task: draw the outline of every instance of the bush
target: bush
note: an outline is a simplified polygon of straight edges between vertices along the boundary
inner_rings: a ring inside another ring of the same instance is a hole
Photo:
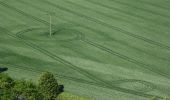
[[[4,74],[0,73],[0,88],[3,89],[11,89],[14,85],[14,80],[6,74]]]
[[[1,92],[0,96],[0,100],[16,100],[16,96],[13,94],[12,94],[11,90],[8,90],[4,89],[0,91]]]
[[[29,81],[21,80],[17,80],[19,81],[15,81],[15,85],[13,89],[13,92],[17,97],[22,96],[27,100],[42,100],[43,96],[42,95],[38,90],[37,86],[31,82]]]
[[[58,89],[58,85],[57,81],[52,73],[46,72],[42,74],[39,80],[39,85],[38,85],[40,90],[46,99],[50,100],[54,100],[57,96],[59,93]]]

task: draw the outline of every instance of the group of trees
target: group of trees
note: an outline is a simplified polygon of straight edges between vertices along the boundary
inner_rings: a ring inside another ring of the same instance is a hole
[[[48,72],[46,72],[42,74],[39,79],[38,84],[34,84],[33,82],[24,80],[15,80],[10,77],[6,74],[2,73],[0,73],[0,100],[56,100],[57,97],[59,93],[63,92],[63,87],[62,85],[58,85],[58,83],[53,74]]]

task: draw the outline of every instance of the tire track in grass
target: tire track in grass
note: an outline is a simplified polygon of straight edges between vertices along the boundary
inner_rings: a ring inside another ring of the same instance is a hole
[[[146,4],[159,8],[166,10],[169,10],[170,8],[169,7],[161,6],[160,5],[149,2],[148,1],[148,0],[147,1],[141,0],[135,0],[135,2],[138,2]]]
[[[136,61],[133,60],[133,62],[136,62]],[[160,76],[160,73],[156,73],[159,74]],[[141,64],[140,66],[142,67]],[[88,28],[87,26],[86,28]],[[94,29],[93,31],[95,31]],[[81,32],[80,31],[80,33],[81,33]],[[103,48],[103,50],[104,50],[104,49]],[[110,50],[110,49],[109,48],[109,50]],[[124,55],[123,54],[123,56],[124,56]],[[119,57],[119,56],[118,55],[118,57]],[[128,56],[128,58],[129,58],[129,57]],[[131,59],[131,58],[130,57],[130,59]],[[128,61],[128,60],[127,59],[127,61]],[[139,61],[139,63],[140,63],[140,62]],[[136,64],[137,63],[135,63],[135,64]],[[152,72],[153,72],[153,71],[152,70]],[[155,73],[155,72],[154,71],[154,73]],[[164,76],[165,76],[165,75],[164,74]]]
[[[155,24],[163,26],[168,28],[166,24],[165,26],[165,23],[157,22],[159,21],[149,18],[147,18],[143,16],[133,13],[129,12],[127,12],[118,8],[112,7],[114,6],[109,6],[95,1],[89,0],[84,0],[92,4],[100,6],[111,10],[121,12],[123,14],[125,14],[136,18],[146,20],[150,22],[155,23]]]
[[[90,0],[84,0],[92,4],[100,6],[108,9],[120,12],[123,14],[125,14],[139,19],[146,20],[150,22],[154,23],[158,25],[159,24],[160,25],[168,28],[167,25],[166,25],[163,23],[159,22],[156,20],[149,18],[145,18],[147,17],[141,16],[139,15],[134,13],[128,12],[125,11],[114,7],[108,6],[104,4]]]
[[[94,30],[93,29],[93,31],[94,31]]]
[[[103,80],[100,80],[102,84],[106,84],[104,85],[110,88],[112,88],[112,87],[117,90],[122,92],[129,93],[136,95],[146,97],[150,97],[154,95],[146,94],[142,94],[139,92],[127,89],[124,89],[119,87],[115,87],[107,83],[102,81]],[[156,96],[156,97],[161,98],[163,97]]]
[[[90,17],[87,16],[83,14],[81,14],[71,10],[58,5],[47,1],[46,0],[42,0],[40,1],[50,5],[54,7],[62,10],[76,15],[80,17],[82,17],[89,20],[104,26],[120,32],[129,36],[134,37],[132,38],[137,38],[138,39],[146,42],[150,44],[158,46],[165,49],[170,50],[170,46],[165,45],[159,42],[154,41],[149,39],[135,34],[127,31],[120,28],[106,23],[97,19]]]
[[[75,7],[79,7],[87,10],[88,11],[89,10],[104,16],[110,18],[111,19],[115,18],[114,19],[120,20],[127,23],[130,23],[131,25],[138,26],[138,27],[147,29],[149,31],[156,33],[157,33],[159,32],[153,29],[151,29],[147,27],[139,25],[127,20],[117,17],[110,15],[107,14],[93,9],[91,8],[86,7],[76,3],[72,2],[68,0],[64,0],[64,2],[66,2],[75,6]],[[23,0],[18,0],[21,1]]]
[[[37,50],[42,53],[46,55],[59,62],[65,65],[70,67],[71,66],[74,66],[75,67],[75,65],[73,65],[70,63],[66,61],[61,58],[58,57],[51,54],[49,54],[49,52],[37,46],[32,46],[35,44],[29,43],[20,38],[18,38],[15,36],[8,33],[7,32],[8,32],[12,33],[11,32],[5,29],[7,31],[6,33],[8,34],[7,35],[14,37],[12,38],[21,39],[19,40],[23,41],[23,43],[27,45],[28,46],[29,46],[34,49]],[[79,70],[81,68],[75,69],[76,68],[73,69],[73,67],[72,68],[72,69],[77,71],[78,72],[84,75],[88,78],[94,80],[94,81],[99,83],[101,84],[97,84],[102,87],[102,86],[107,87],[105,86],[103,85],[106,84],[103,80],[98,79],[98,77],[94,76],[91,74],[90,74],[82,69],[81,73]],[[29,31],[32,29],[30,29],[22,31],[23,32],[27,32],[29,30]],[[90,82],[92,86],[93,85],[97,85],[94,83]],[[4,31],[4,28],[0,28],[2,30],[3,29]],[[59,60],[57,59],[56,58],[56,57],[60,59]],[[68,65],[65,64],[68,63]],[[85,82],[88,83],[88,82],[89,81]],[[69,65],[70,64],[72,65]]]
[[[170,17],[169,15],[166,15],[153,11],[143,8],[136,6],[135,5],[124,2],[123,2],[119,0],[120,1],[114,0],[108,0],[108,1],[117,3],[118,4],[126,6],[132,7],[136,9],[138,9],[142,11],[144,11],[150,13],[154,15],[158,15],[162,17],[167,18],[169,19]]]
[[[85,80],[72,77],[70,77],[66,76],[53,73],[55,76],[61,78],[66,79],[72,81],[79,82],[85,84],[99,87],[109,89],[117,89],[122,90],[122,89],[127,92],[132,92],[136,93],[137,96],[137,93],[143,94],[143,92],[139,92],[127,89],[126,89],[119,87],[116,86],[112,87],[114,86],[110,87],[106,86],[98,83],[92,82]],[[16,69],[27,70],[32,72],[41,74],[43,71],[35,69],[37,70],[34,70],[34,69],[22,66],[15,65],[9,64],[4,64],[0,63],[0,65],[4,65],[9,67],[10,66],[16,68]],[[130,81],[134,81],[138,82],[136,81],[143,82],[146,84],[152,84],[145,81],[133,79],[130,79]],[[127,80],[129,79],[125,79],[125,81],[121,80],[115,81],[115,83],[119,83],[128,82]],[[152,97],[156,95],[152,95],[144,94],[144,96],[151,97]],[[156,96],[157,98],[161,98],[163,97]]]
[[[44,54],[48,56],[54,60],[55,60],[65,65],[67,66],[65,67],[68,67],[76,71],[90,79],[96,81],[97,82],[101,82],[99,83],[106,84],[101,80],[99,79],[95,76],[91,74],[85,70],[80,68],[65,60],[59,57],[44,49],[43,49],[36,45],[30,42],[26,41],[23,39],[17,36],[11,35],[12,34],[11,32],[6,29],[1,27],[0,29],[3,30],[5,30],[7,34],[15,38],[20,40],[26,45]],[[18,33],[16,34],[19,34],[25,32],[31,31],[33,29],[30,29],[22,31]],[[11,34],[9,34],[10,32]]]
[[[94,81],[101,83],[99,84],[101,85],[108,88],[114,89],[121,92],[127,93],[130,94],[128,93],[135,95],[141,96],[144,97],[148,97],[146,98],[154,96],[158,98],[163,98],[158,96],[147,94],[145,94],[141,92],[136,91],[123,88],[115,86],[114,85],[100,79],[94,76],[92,76],[93,81],[95,77],[97,80]],[[40,48],[36,46],[32,46],[34,45],[31,43],[29,43],[20,38],[18,38],[15,36],[10,34],[11,32],[7,30],[5,28],[5,31],[8,31],[6,32],[8,36],[9,35],[15,38],[20,39],[24,42],[22,43],[24,43],[29,46],[32,47],[32,48],[37,50],[41,52],[41,53],[45,53],[44,54],[49,56],[50,57],[54,59],[55,59],[57,58],[52,55],[48,54],[48,51],[45,50],[45,52]],[[57,60],[58,61],[62,63],[63,63],[62,58],[61,61]],[[4,31],[4,28],[1,28],[1,31],[3,29]],[[65,66],[65,61],[64,64]],[[70,66],[69,64],[68,66]]]
[[[35,20],[42,23],[46,25],[48,24],[49,26],[49,23],[36,17],[26,13],[18,9],[16,9],[16,8],[9,5],[1,1],[0,0],[0,4],[5,7],[14,11],[23,15]]]
[[[104,82],[102,80],[96,80],[97,78],[95,76],[93,77],[93,75],[92,75],[87,72],[84,73],[84,70],[83,69],[81,69],[76,66],[72,65],[70,62],[68,62],[63,59],[59,57],[58,57],[57,56],[55,57],[55,56],[53,56],[53,54],[50,53],[50,55],[48,54],[49,52],[45,50],[41,49],[39,47],[38,48],[30,43],[25,42],[25,44],[26,44],[31,47],[33,48],[40,51],[41,52],[56,60],[58,60],[60,62],[65,64],[71,65],[71,68],[73,68],[74,70],[77,70],[79,72],[86,75],[85,76],[93,80],[95,80],[95,81],[100,81],[102,83]],[[25,16],[29,17],[35,20],[44,23],[44,24],[50,24],[48,22],[45,21],[33,16],[32,16],[20,10],[17,9],[14,7],[8,5],[9,5],[3,2],[0,1],[0,4],[6,7],[9,8]],[[96,78],[96,79],[94,79],[94,77]],[[24,32],[26,31],[24,30]],[[80,71],[83,71],[83,72]],[[29,29],[29,30],[31,30]],[[78,68],[78,70],[77,69]],[[104,83],[105,84],[105,82]],[[28,30],[27,30],[28,31]],[[14,37],[14,36],[13,36]],[[57,59],[56,59],[57,58]],[[65,63],[64,63],[65,62]]]
[[[124,22],[129,23],[132,25],[136,26],[147,29],[148,30],[152,32],[153,32],[157,33],[158,32],[154,30],[144,26],[142,26],[132,22],[133,21],[126,20],[119,17],[116,17],[102,12],[95,10],[94,9],[83,6],[74,2],[72,2],[68,0],[63,0],[63,1],[73,5],[76,7],[79,7],[87,10],[88,12],[89,10],[101,15],[102,15],[109,18],[113,20],[114,19],[119,20]],[[23,0],[19,0],[17,1],[21,1]]]
[[[145,68],[146,69],[150,71],[165,77],[170,78],[169,75],[162,73],[161,73],[158,71],[153,71],[152,66],[153,68],[153,66],[146,64],[140,62],[132,58],[130,58],[126,56],[112,50],[101,45],[95,43],[86,39],[85,40],[85,35],[84,35],[80,32],[79,32],[81,36],[80,40],[88,44],[98,48],[99,49],[106,52],[118,57],[124,60],[135,64],[143,68],[144,66]],[[29,30],[25,30],[20,32],[16,34],[18,36],[16,37],[22,38],[22,36],[19,36],[22,34],[26,32],[32,31],[35,29],[27,29]]]
[[[146,69],[157,74],[167,78],[170,79],[170,76],[168,74],[164,73],[160,73],[160,71],[158,71],[151,69],[154,67],[151,65],[142,63],[134,59],[121,54],[117,52],[103,46],[93,42],[86,39],[80,39],[86,43],[91,45],[104,51],[108,53],[118,57],[124,60],[135,64],[142,68],[144,67]]]
[[[115,88],[118,89],[120,90],[118,91],[123,90],[123,92],[129,93],[127,91],[128,89],[123,88],[114,86],[115,85],[108,83],[110,82],[106,82],[102,80],[101,79],[94,76],[92,77],[95,77],[97,79],[96,83],[99,79],[102,83],[105,83],[103,85],[107,86],[105,87],[111,86],[110,89],[112,87],[114,90]],[[137,91],[129,90],[131,92],[131,93],[135,93]],[[85,39],[85,36],[82,36],[82,39],[84,41],[83,39]],[[101,82],[100,85],[102,85]],[[21,34],[23,33],[22,31]],[[142,92],[137,92],[140,93]],[[39,46],[38,48],[40,48]],[[143,94],[143,96],[144,96],[144,95]],[[146,96],[146,95],[145,94],[145,96]]]
[[[98,83],[92,82],[85,80],[73,77],[65,76],[66,75],[61,75],[54,73],[53,74],[57,77],[61,78],[71,81],[78,82],[84,84],[95,86],[102,88],[108,89],[112,89],[112,88],[102,85]],[[17,65],[9,64],[4,64],[0,63],[0,65],[3,65],[4,67],[4,65],[9,67],[10,66],[15,68],[16,69],[24,70],[28,70],[28,71],[40,74],[44,71],[40,70],[39,70],[27,67]],[[126,80],[122,80],[114,81],[114,84],[124,83],[125,81],[125,83],[128,82],[140,82],[147,86],[152,87],[154,88],[155,86],[151,83],[146,81],[133,79],[124,79]],[[14,69],[9,69],[12,70]]]
[[[57,77],[63,78],[66,79],[73,81],[75,81],[86,84],[93,85],[97,85],[95,84],[99,85],[101,84],[99,84],[85,80],[73,77],[63,75],[57,74],[53,72],[53,74]],[[31,72],[37,73],[40,74],[46,70],[38,70],[33,68],[22,66],[12,64],[8,64],[0,63],[0,65],[3,65],[4,67],[4,65],[9,67],[10,66],[13,68],[14,67],[18,69],[27,70]],[[10,68],[10,70],[11,70],[11,69]]]
[[[70,21],[70,20],[64,18],[59,18],[63,20],[67,20],[67,22],[73,23],[76,24],[77,26],[80,26],[95,33],[93,32],[99,33],[102,34],[102,35],[106,33],[103,32],[98,30],[93,29],[94,28],[88,27],[89,26],[83,25],[83,24],[79,24],[74,22],[74,21]],[[31,4],[29,4],[25,2],[23,0],[18,0],[18,1],[21,1],[21,3],[26,4],[26,5],[29,5],[41,11],[45,11],[42,9],[38,7]],[[170,61],[166,59],[165,60]],[[57,16],[58,19],[58,16]],[[48,22],[47,23],[49,24]],[[112,40],[113,40],[113,39]],[[161,58],[162,59],[162,58]],[[163,58],[164,59],[164,58]]]

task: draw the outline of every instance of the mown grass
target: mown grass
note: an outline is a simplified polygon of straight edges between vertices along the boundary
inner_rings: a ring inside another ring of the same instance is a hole
[[[62,92],[64,93],[59,94],[57,98],[55,99],[58,100],[92,100],[90,99],[85,97],[74,95],[70,93],[66,92]]]
[[[16,78],[22,78],[31,79],[36,81],[35,75],[36,76],[43,71],[49,71],[54,73],[61,83],[62,83],[66,86],[66,90],[75,94],[89,96],[98,100],[113,100],[114,97],[118,100],[144,100],[155,96],[156,98],[169,97],[170,89],[169,71],[170,59],[170,43],[169,39],[170,25],[169,21],[170,17],[169,6],[169,1],[151,0],[152,1],[142,0],[61,0],[28,0],[30,1],[22,0],[5,0],[7,1],[0,0],[0,36],[0,66],[4,66],[9,68],[9,74]],[[49,18],[45,14],[50,12],[51,13],[55,13],[52,17],[53,36],[49,38]]]

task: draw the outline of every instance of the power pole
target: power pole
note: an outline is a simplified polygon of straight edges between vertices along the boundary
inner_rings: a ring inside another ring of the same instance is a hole
[[[54,13],[46,12],[48,13],[44,14],[49,16],[49,34],[51,38],[52,35],[52,15],[56,14]]]
[[[52,35],[52,26],[51,28],[52,24],[51,19],[51,15],[49,15],[50,19],[50,38]]]

